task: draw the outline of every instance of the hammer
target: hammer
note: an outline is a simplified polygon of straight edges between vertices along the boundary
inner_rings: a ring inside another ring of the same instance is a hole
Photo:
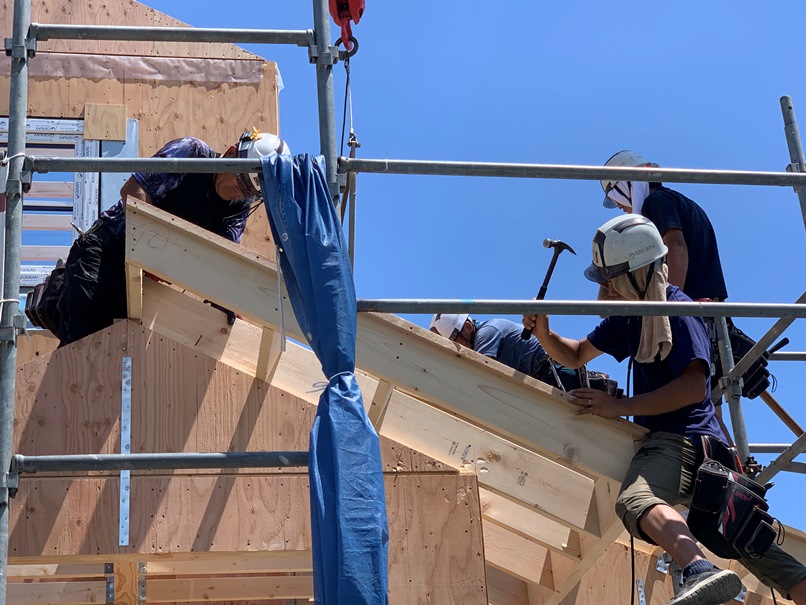
[[[559,255],[566,249],[576,256],[576,254],[572,247],[560,240],[545,239],[542,245],[546,248],[553,248],[553,256],[550,263],[544,280],[537,295],[536,300],[543,300],[545,296],[550,279],[552,275]],[[531,335],[530,329],[524,328],[521,334],[522,339],[527,340]]]

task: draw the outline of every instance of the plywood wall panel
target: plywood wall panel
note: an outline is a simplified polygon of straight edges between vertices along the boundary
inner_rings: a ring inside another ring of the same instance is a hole
[[[132,322],[121,321],[111,327],[20,366],[17,379],[14,444],[15,453],[31,455],[57,454],[112,453],[120,452],[120,427],[122,360],[125,355],[132,358],[131,452],[291,451],[308,449],[308,438],[316,410],[315,405],[196,352]],[[394,471],[442,471],[451,469],[445,465],[386,438],[381,438],[381,450],[385,468]],[[227,326],[221,313],[221,327],[226,330]]]
[[[56,24],[119,25],[135,26],[182,27],[188,25],[135,0],[31,0],[31,23]],[[53,40],[39,43],[38,49],[42,52],[54,52],[159,56],[242,59],[254,59],[255,55],[231,44],[215,43],[106,41],[80,40]],[[12,30],[13,0],[0,0],[0,27],[10,35]],[[294,27],[273,25],[267,19],[266,23],[256,25],[253,21],[243,24],[243,28],[260,27],[268,29],[294,29]],[[295,29],[307,29],[310,25],[302,24]]]
[[[254,126],[264,131],[277,133],[279,129],[277,106],[276,67],[274,63],[266,63],[263,67],[263,78],[259,83],[243,84],[162,81],[158,83],[138,81],[94,80],[83,78],[30,78],[28,112],[29,117],[60,117],[74,119],[81,117],[87,103],[122,104],[127,106],[128,117],[139,119],[139,152],[142,157],[149,157],[170,140],[183,136],[195,136],[205,141],[218,151],[223,152],[236,141],[241,132]],[[0,114],[8,115],[8,94],[0,97]],[[0,77],[0,90],[8,90],[8,76],[4,75]],[[35,60],[46,60],[38,56]]]
[[[310,550],[310,530],[307,475],[264,477],[141,477],[132,479],[131,546],[119,547],[117,537],[117,479],[85,479],[72,482],[52,479],[25,479],[12,505],[10,535],[11,557],[113,555],[141,553],[149,556],[185,552],[209,552],[297,550]],[[487,601],[478,497],[475,475],[435,474],[386,475],[385,481],[390,520],[390,603],[486,605]]]

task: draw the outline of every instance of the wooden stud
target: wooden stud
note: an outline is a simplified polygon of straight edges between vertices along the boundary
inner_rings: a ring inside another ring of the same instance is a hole
[[[127,315],[129,319],[138,323],[142,320],[143,314],[143,270],[126,263],[125,267],[126,277],[127,299]]]
[[[382,380],[379,380],[372,398],[368,416],[376,431],[380,432],[388,406],[394,390],[394,385]]]
[[[67,259],[70,250],[70,246],[26,245],[21,245],[21,260],[42,260],[55,261],[59,259]]]
[[[280,332],[268,327],[264,326],[261,329],[261,336],[255,372],[255,376],[267,383],[271,383],[278,365],[282,353],[283,339]]]
[[[71,217],[66,214],[31,214],[27,213],[23,215],[23,230],[33,230],[62,231],[71,229]]]
[[[8,605],[86,605],[106,602],[106,586],[105,581],[75,581],[72,582],[9,583],[6,588],[6,597]]]
[[[488,564],[524,581],[542,585],[553,589],[553,584],[549,551],[542,547],[493,523],[483,523],[485,560]]]
[[[309,549],[299,551],[267,551],[256,556],[257,553],[231,553],[227,556],[207,557],[198,556],[189,560],[164,559],[147,562],[147,574],[192,575],[237,573],[252,574],[265,574],[281,572],[312,572],[312,555]]]
[[[139,575],[138,568],[140,564],[136,562],[116,562],[113,569],[114,575],[114,601],[115,605],[138,605],[138,583]]]
[[[261,577],[149,579],[147,585],[147,603],[173,603],[185,601],[208,601],[213,602],[230,601],[309,598],[313,598],[313,577],[309,575],[285,576],[267,575]]]

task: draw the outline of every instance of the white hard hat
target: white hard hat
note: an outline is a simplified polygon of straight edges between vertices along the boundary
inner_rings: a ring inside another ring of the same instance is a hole
[[[271,133],[262,133],[254,129],[241,135],[236,148],[236,157],[243,158],[258,159],[265,156],[282,155],[291,155],[290,149],[283,139]],[[238,179],[243,188],[255,195],[260,195],[260,181],[257,173],[238,173]]]
[[[435,331],[439,334],[454,341],[463,328],[467,319],[469,318],[469,314],[435,314],[432,318],[430,326],[431,331]]]
[[[658,164],[648,161],[640,155],[630,150],[622,150],[610,157],[604,165],[606,167],[659,167]],[[606,194],[604,200],[603,205],[608,208],[616,208],[617,204],[612,200],[607,195],[618,181],[612,180],[601,180],[601,185]]]
[[[600,283],[648,265],[665,257],[668,251],[658,230],[650,220],[640,215],[630,214],[611,219],[598,229],[593,240],[593,262],[584,272],[586,279]]]

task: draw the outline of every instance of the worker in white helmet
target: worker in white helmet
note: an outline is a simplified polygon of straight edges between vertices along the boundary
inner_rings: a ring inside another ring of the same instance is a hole
[[[447,338],[519,371],[560,389],[567,390],[581,386],[579,377],[575,371],[552,362],[535,336],[526,339],[520,337],[523,330],[521,325],[503,318],[496,318],[485,320],[475,320],[465,313],[459,314],[443,314],[434,314],[431,320],[430,330]],[[588,381],[599,388],[611,388],[615,391],[616,383],[600,372],[588,372]]]
[[[710,344],[702,317],[606,317],[587,337],[577,341],[551,332],[547,316],[525,315],[522,324],[536,336],[551,357],[569,368],[577,368],[605,352],[619,361],[629,358],[632,364],[633,396],[621,400],[594,389],[574,389],[567,399],[578,406],[577,414],[614,418],[633,416],[633,421],[649,430],[646,440],[633,459],[617,500],[615,510],[632,536],[663,547],[683,569],[684,586],[667,605],[710,605],[729,601],[739,594],[742,582],[733,571],[716,569],[705,557],[684,520],[673,506],[690,504],[694,477],[703,458],[703,439],[721,448],[727,447],[710,398],[709,378]],[[668,283],[667,247],[655,225],[645,217],[632,214],[611,219],[597,230],[593,242],[593,262],[584,273],[588,279],[606,286],[615,298],[637,301],[691,301],[679,288]],[[741,559],[742,563],[764,582],[801,604],[806,605],[806,568],[773,543],[760,559]]]
[[[58,305],[60,343],[65,345],[112,324],[114,319],[127,317],[125,266],[125,201],[129,197],[154,205],[233,242],[240,242],[250,210],[261,199],[258,175],[247,173],[138,173],[133,174],[120,190],[121,200],[103,213],[92,227],[75,241],[70,251],[65,268],[63,289]],[[159,158],[210,158],[225,157],[258,158],[275,154],[290,154],[288,146],[279,136],[252,130],[245,133],[222,154],[217,153],[205,142],[193,137],[185,137],[171,141],[153,156]],[[228,323],[234,323],[235,314],[218,306],[227,314]]]
[[[690,199],[658,182],[601,180],[601,185],[605,193],[604,206],[610,208],[619,208],[625,212],[640,214],[650,219],[659,230],[668,249],[669,283],[678,286],[693,300],[725,300],[728,295],[720,260],[716,237],[711,223],[703,209]],[[623,150],[613,155],[604,165],[610,167],[660,167],[655,162],[649,162],[640,155],[630,150]]]

